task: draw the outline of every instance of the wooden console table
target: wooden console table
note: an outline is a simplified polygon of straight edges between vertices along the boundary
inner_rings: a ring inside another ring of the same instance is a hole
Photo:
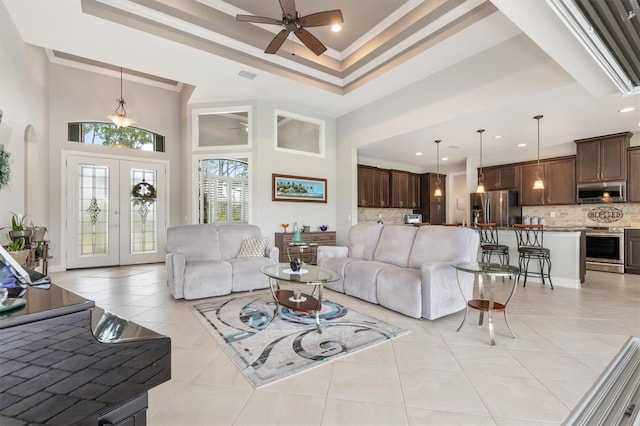
[[[307,243],[317,244],[319,246],[336,246],[336,231],[327,231],[323,232],[319,231],[317,232],[305,232],[301,233],[304,242]],[[291,254],[291,250],[289,244],[293,242],[293,232],[278,232],[275,233],[274,244],[279,250],[279,262],[284,263],[282,262],[288,263],[289,261],[287,255],[288,249]],[[311,263],[315,260],[312,250],[305,250],[302,255],[302,261],[306,263]]]

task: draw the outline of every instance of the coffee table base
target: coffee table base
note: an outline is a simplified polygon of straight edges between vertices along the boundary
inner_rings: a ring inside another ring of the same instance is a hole
[[[316,328],[319,334],[323,334],[320,325],[320,319],[319,317],[321,309],[321,285],[318,285],[312,294],[300,293],[307,299],[300,302],[293,302],[289,299],[293,297],[293,291],[289,290],[280,290],[278,284],[275,289],[271,286],[272,295],[276,304],[273,317],[277,316],[279,306],[283,306],[289,309],[306,313],[315,314],[315,320]],[[313,297],[317,289],[319,293],[318,298]]]

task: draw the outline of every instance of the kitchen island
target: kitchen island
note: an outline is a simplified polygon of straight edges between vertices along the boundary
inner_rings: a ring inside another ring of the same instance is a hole
[[[573,288],[579,289],[585,278],[585,228],[545,227],[543,245],[550,250],[551,262],[551,278],[554,286]],[[518,247],[515,232],[512,228],[498,228],[499,243],[509,246],[510,265],[518,266]],[[529,271],[540,272],[538,261],[532,260],[529,264]],[[526,283],[541,283],[540,277],[529,275]],[[497,258],[493,257],[492,261],[497,263]]]

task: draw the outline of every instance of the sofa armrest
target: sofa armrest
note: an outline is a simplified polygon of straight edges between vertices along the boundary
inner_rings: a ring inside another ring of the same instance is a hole
[[[348,257],[348,247],[344,246],[317,246],[317,261],[323,258],[334,257]]]
[[[279,261],[279,248],[274,246],[270,247],[266,247],[266,257],[268,257],[274,261],[276,263],[280,262]]]
[[[167,281],[167,286],[169,287],[170,293],[176,299],[184,298],[184,277],[186,262],[185,254],[179,253],[169,253],[166,255]]]
[[[459,277],[460,281],[458,285],[457,270],[450,265],[456,262],[426,262],[421,265],[422,296],[423,294],[423,317],[429,319],[435,319],[458,311],[465,308],[465,300],[471,299],[473,294],[474,274],[460,272]],[[460,290],[464,293],[464,299]]]

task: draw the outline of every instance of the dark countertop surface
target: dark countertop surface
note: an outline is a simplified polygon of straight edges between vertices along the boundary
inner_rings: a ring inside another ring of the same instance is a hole
[[[101,416],[144,394],[150,389],[170,379],[171,363],[170,339],[95,306],[93,302],[52,284],[50,289],[29,288],[25,296],[27,303],[22,309],[0,314],[0,425],[97,425]]]

